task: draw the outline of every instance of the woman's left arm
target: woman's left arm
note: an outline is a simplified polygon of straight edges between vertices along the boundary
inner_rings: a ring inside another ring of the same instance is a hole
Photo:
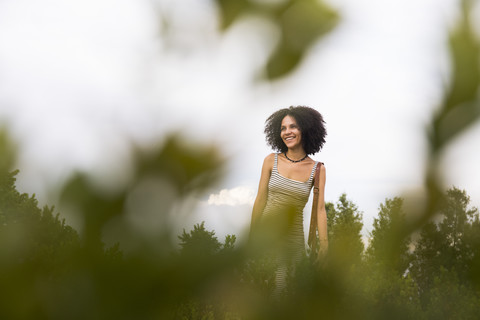
[[[328,250],[328,241],[327,220],[327,216],[325,206],[325,200],[324,193],[325,195],[326,172],[325,165],[321,165],[320,170],[319,189],[317,211],[317,215],[318,231],[320,243],[318,257],[324,257]]]

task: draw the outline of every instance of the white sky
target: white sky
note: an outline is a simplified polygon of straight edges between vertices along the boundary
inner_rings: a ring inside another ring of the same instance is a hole
[[[36,193],[41,201],[48,201],[48,188],[66,177],[75,168],[87,169],[101,176],[122,178],[123,163],[128,160],[128,138],[143,143],[159,140],[165,133],[180,129],[192,140],[218,143],[232,160],[229,164],[229,172],[221,184],[201,201],[188,223],[206,221],[207,228],[214,229],[220,237],[228,233],[238,233],[249,225],[251,207],[263,159],[269,152],[263,134],[264,120],[275,110],[292,105],[308,105],[319,110],[327,122],[328,137],[324,150],[313,158],[325,162],[327,170],[326,200],[335,202],[343,191],[364,211],[365,235],[370,229],[379,205],[386,198],[417,190],[421,186],[425,147],[425,127],[431,112],[439,103],[448,72],[446,37],[457,12],[457,0],[330,0],[331,4],[339,10],[342,18],[337,28],[313,47],[307,59],[293,75],[286,79],[271,84],[257,82],[258,70],[275,42],[275,33],[271,26],[256,18],[245,19],[223,35],[217,32],[217,18],[214,6],[207,0],[158,1],[122,0],[44,0],[2,0],[0,4],[0,119],[8,124],[21,148],[18,185],[21,192]],[[476,125],[453,145],[446,156],[448,184],[466,189],[475,206],[480,206],[480,154],[473,145],[480,137],[480,126]],[[160,16],[172,26],[168,32],[160,21]]]

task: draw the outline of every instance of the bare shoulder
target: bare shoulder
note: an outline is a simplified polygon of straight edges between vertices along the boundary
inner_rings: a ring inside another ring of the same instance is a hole
[[[274,161],[275,155],[277,153],[272,153],[268,154],[265,158],[265,161]]]
[[[271,153],[265,157],[263,165],[265,168],[272,169],[274,164],[275,158],[275,153]]]
[[[320,169],[320,174],[321,178],[320,180],[324,182],[326,179],[326,169],[324,164],[322,163],[318,163],[321,164]]]

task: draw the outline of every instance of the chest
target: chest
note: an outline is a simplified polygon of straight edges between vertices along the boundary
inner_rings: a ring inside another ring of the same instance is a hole
[[[305,163],[289,163],[284,161],[278,160],[277,167],[278,173],[282,176],[289,179],[301,182],[307,182],[311,176],[315,164],[313,161]]]

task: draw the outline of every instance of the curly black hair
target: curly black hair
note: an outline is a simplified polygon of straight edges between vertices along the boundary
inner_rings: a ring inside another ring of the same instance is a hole
[[[281,138],[280,134],[281,130],[281,123],[285,116],[292,116],[296,121],[302,135],[302,143],[304,150],[308,155],[313,154],[321,150],[325,142],[325,138],[327,134],[324,121],[322,116],[319,112],[312,108],[304,106],[291,106],[291,107],[278,110],[268,117],[265,123],[265,131],[267,144],[271,146],[275,150],[282,152],[287,152],[288,148],[287,147]]]

